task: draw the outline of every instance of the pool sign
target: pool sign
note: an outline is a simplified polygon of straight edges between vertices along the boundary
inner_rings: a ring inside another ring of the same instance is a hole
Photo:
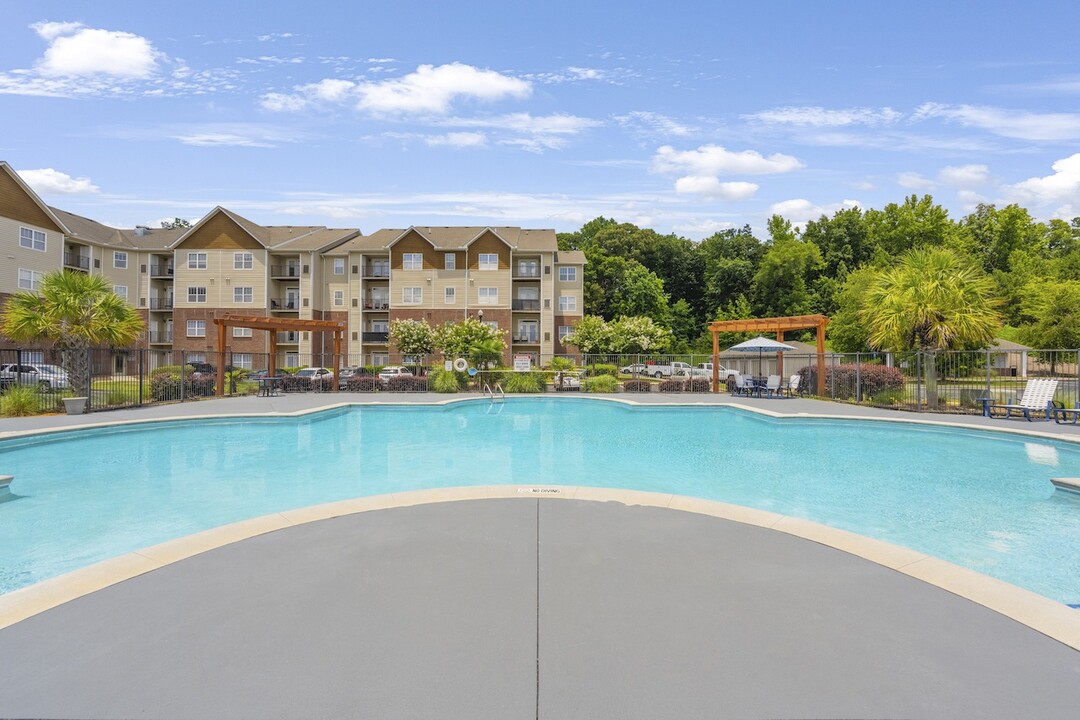
[[[530,355],[515,355],[513,359],[513,370],[516,372],[529,372],[532,368],[532,359]]]

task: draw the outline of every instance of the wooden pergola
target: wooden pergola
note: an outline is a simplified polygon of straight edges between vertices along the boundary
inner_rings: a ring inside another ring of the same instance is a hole
[[[783,342],[785,332],[812,328],[816,329],[817,350],[817,394],[822,397],[825,393],[825,331],[830,319],[823,315],[806,315],[773,318],[720,321],[711,322],[709,326],[713,339],[713,365],[712,388],[714,393],[719,392],[719,347],[718,332],[740,332],[775,333],[777,341]],[[783,353],[777,352],[779,373],[783,376]]]
[[[226,327],[245,327],[253,329],[269,331],[269,347],[268,374],[272,377],[275,373],[275,362],[277,350],[277,331],[298,330],[309,331],[318,330],[334,332],[334,379],[340,376],[341,356],[341,348],[345,323],[336,321],[291,319],[262,316],[243,316],[227,315],[213,320],[218,329],[218,367],[216,392],[219,397],[224,394],[224,379],[226,335]]]

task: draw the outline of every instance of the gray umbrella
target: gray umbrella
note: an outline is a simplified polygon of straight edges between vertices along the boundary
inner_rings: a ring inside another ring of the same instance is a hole
[[[757,352],[759,356],[759,375],[761,375],[762,361],[762,355],[764,351],[775,352],[792,351],[797,350],[797,348],[763,336],[759,336],[735,345],[729,348],[730,351],[743,352]]]

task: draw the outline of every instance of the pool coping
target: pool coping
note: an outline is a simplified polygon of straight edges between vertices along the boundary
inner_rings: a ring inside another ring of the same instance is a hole
[[[774,530],[832,547],[916,578],[988,608],[1080,651],[1080,614],[1068,606],[1025,589],[929,555],[889,543],[806,520],[742,506],[679,495],[577,486],[548,486],[529,488],[517,485],[459,487],[386,494],[288,510],[214,528],[115,557],[0,595],[0,629],[82,596],[189,557],[262,534],[308,522],[368,511],[447,501],[531,496],[607,501],[683,510]],[[740,403],[695,402],[674,398],[669,402],[640,403],[629,399],[577,394],[573,399],[598,400],[636,407],[726,407],[778,420],[800,419],[889,422],[1011,434],[1080,444],[1080,438],[1023,428],[999,427],[915,417],[889,417],[801,412],[788,413]],[[276,411],[209,414],[95,422],[69,426],[0,432],[0,440],[45,436],[105,428],[184,421],[302,417],[351,407],[446,406],[466,402],[490,402],[489,398],[464,397],[441,400],[357,401],[339,402],[288,412]],[[523,398],[547,396],[522,394]]]
[[[907,548],[799,518],[753,508],[673,494],[579,486],[541,486],[501,485],[457,487],[386,494],[316,505],[274,513],[218,527],[131,552],[11,592],[0,596],[0,629],[115,584],[217,548],[290,527],[363,512],[453,501],[514,498],[554,500],[569,499],[663,508],[698,514],[777,531],[848,553],[932,585],[994,611],[1074,649],[1080,651],[1080,614],[1074,609],[1033,592]]]

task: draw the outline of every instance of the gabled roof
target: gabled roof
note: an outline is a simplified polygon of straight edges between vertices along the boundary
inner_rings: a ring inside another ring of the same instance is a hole
[[[1005,351],[1028,351],[1033,349],[1032,347],[1021,344],[1001,338],[996,338],[992,341],[991,348],[992,350]]]
[[[179,246],[185,240],[196,232],[216,215],[223,214],[230,219],[260,244],[265,246],[266,244],[256,233],[259,227],[250,221],[220,206],[216,206],[172,243],[168,246],[170,249]]]
[[[303,234],[276,244],[271,249],[275,251],[285,252],[294,251],[326,251],[338,246],[361,234],[358,229],[327,228],[323,227],[311,230]]]
[[[187,228],[168,229],[134,228],[114,228],[93,220],[53,207],[49,208],[60,218],[68,229],[66,236],[76,240],[94,243],[125,250],[160,250],[165,248],[187,230]]]
[[[585,265],[587,262],[584,251],[575,250],[571,251],[556,251],[555,261],[557,264],[572,265]]]
[[[64,234],[74,239],[109,245],[118,244],[120,240],[118,230],[95,221],[57,208],[48,208],[62,221],[67,230]]]
[[[63,222],[57,216],[50,207],[45,204],[33,189],[28,186],[13,168],[5,161],[0,161],[0,170],[3,170],[20,188],[45,215],[54,224],[57,231],[67,234],[69,231]]]
[[[324,226],[263,226],[221,206],[217,206],[168,246],[172,248],[176,247],[217,215],[223,215],[232,221],[260,245],[274,251],[319,251],[342,243],[359,234],[358,229],[331,229]]]

